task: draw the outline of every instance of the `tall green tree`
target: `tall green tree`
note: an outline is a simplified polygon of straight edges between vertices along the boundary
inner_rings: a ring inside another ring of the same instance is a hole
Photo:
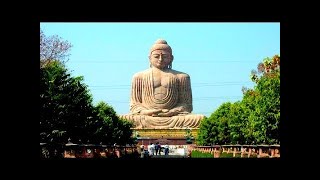
[[[87,86],[84,82],[83,76],[73,77],[65,66],[65,59],[69,56],[69,52],[72,45],[66,41],[57,36],[46,37],[41,29],[40,31],[40,115],[40,143],[49,143],[49,156],[56,154],[61,155],[61,148],[71,137],[71,141],[75,143],[85,143],[89,142],[96,143],[112,144],[116,143],[122,145],[134,143],[132,137],[132,123],[118,118],[112,107],[102,102],[95,107],[92,104],[92,97]],[[53,153],[59,150],[59,153]]]
[[[198,134],[197,143],[201,145],[222,144],[231,142],[229,123],[230,119],[230,111],[232,104],[233,103],[227,102],[221,105],[214,113],[212,113],[210,117],[203,120],[200,125]]]
[[[241,119],[237,119],[237,117],[235,117],[236,121],[241,124],[241,128],[242,136],[244,136],[245,144],[254,144],[257,142],[256,138],[259,130],[257,127],[257,122],[256,117],[253,112],[255,111],[256,107],[256,102],[258,94],[254,91],[254,90],[250,89],[246,91],[245,90],[243,98],[240,104],[243,113],[241,114],[243,115]]]
[[[82,82],[84,77],[72,77],[61,63],[57,61],[50,61],[52,62],[40,70],[40,142],[53,142],[60,143],[67,142],[68,137],[74,139],[72,140],[86,139],[86,130],[84,129],[87,122],[94,117],[92,102],[92,97],[89,93],[87,86]]]
[[[133,133],[131,128],[133,127],[133,123],[119,118],[114,110],[111,106],[104,102],[99,102],[95,108],[95,112],[96,112],[98,118],[90,123],[89,127],[96,131],[94,133],[95,141],[99,141],[104,143],[105,144],[113,144],[115,143],[121,145],[132,144],[134,143],[132,135]]]
[[[256,94],[255,99],[255,109],[252,113],[255,118],[256,132],[256,138],[258,143],[266,143],[271,144],[280,142],[280,55],[276,55],[271,58],[265,58],[262,63],[258,64],[258,73],[252,73],[252,80],[256,82],[253,92]]]
[[[231,105],[229,117],[230,118],[229,125],[228,123],[230,130],[230,139],[232,144],[234,144],[238,143],[243,144],[247,143],[247,140],[245,136],[245,132],[247,129],[249,111],[248,111],[246,106],[240,101],[237,101]]]
[[[86,86],[83,82],[83,77],[71,77],[66,68],[58,61],[52,61],[40,69],[40,143],[48,143],[49,147],[50,156],[61,156],[63,144],[67,143],[70,137],[76,144],[80,138],[84,142],[89,139],[90,135],[86,128],[86,123],[95,117],[92,104],[92,98]],[[53,153],[57,151],[60,153]]]
[[[203,120],[200,126],[197,144],[206,145],[216,143],[225,144],[223,143],[260,144],[265,144],[263,143],[272,144],[280,142],[280,55],[276,55],[271,58],[265,58],[262,63],[258,63],[258,71],[253,70],[251,73],[251,80],[255,82],[256,84],[253,89],[243,88],[243,93],[244,95],[242,100],[234,103],[223,103],[210,117]]]

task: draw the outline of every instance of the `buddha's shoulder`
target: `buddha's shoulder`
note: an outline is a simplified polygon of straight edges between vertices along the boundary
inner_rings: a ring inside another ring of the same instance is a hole
[[[147,75],[151,73],[152,73],[151,69],[146,69],[148,70],[145,70],[135,73],[133,76],[134,79],[138,78],[142,78]]]
[[[179,78],[190,78],[190,76],[186,73],[180,71],[174,70],[170,69],[172,70],[170,70],[172,74],[173,74]]]

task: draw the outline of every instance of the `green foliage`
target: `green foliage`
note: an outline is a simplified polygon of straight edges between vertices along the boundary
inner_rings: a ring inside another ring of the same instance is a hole
[[[193,139],[195,138],[193,136],[190,129],[186,129],[185,131],[187,132],[185,132],[186,142],[187,144],[191,144]]]
[[[198,144],[203,145],[235,143],[246,144],[272,144],[279,143],[280,139],[280,55],[276,55],[271,58],[265,58],[262,63],[259,63],[258,67],[258,71],[251,71],[251,78],[256,84],[253,89],[243,88],[243,98],[241,101],[233,103],[223,103],[210,117],[203,120],[200,125],[197,142]]]
[[[87,86],[82,82],[84,77],[71,77],[70,75],[61,63],[54,61],[55,62],[40,69],[40,142],[45,142],[66,143],[69,137],[76,144],[80,138],[82,143],[98,143],[102,142],[105,144],[123,144],[132,143],[132,130],[130,129],[133,125],[132,123],[118,118],[113,108],[102,101],[94,108],[92,104],[92,97],[89,93]]]
[[[273,73],[266,76],[262,76],[254,90],[260,94],[256,99],[255,107],[255,111],[253,113],[256,118],[257,126],[257,132],[260,128],[260,130],[256,138],[258,143],[262,143],[264,142],[270,144],[275,143],[281,138],[279,133],[280,129],[280,72],[271,72]]]
[[[247,118],[249,114],[249,112],[247,111],[245,106],[240,102],[235,102],[235,103],[231,105],[229,117],[230,118],[229,125],[228,123],[230,130],[230,136],[231,144],[235,144],[237,143],[244,144],[246,141],[245,135],[244,135],[246,130]]]
[[[196,141],[198,145],[207,145],[213,142],[215,142],[215,139],[214,139],[218,133],[218,130],[217,130],[215,121],[213,121],[210,119],[206,117],[201,121],[201,122],[198,133],[198,137],[197,137]]]
[[[84,79],[82,76],[72,77],[64,65],[64,59],[68,57],[71,46],[69,42],[62,40],[59,36],[46,37],[40,29],[40,119],[40,143],[46,143],[46,148],[48,152],[46,157],[62,157],[63,145],[71,138],[72,143],[97,143],[112,144],[116,143],[122,145],[134,143],[131,137],[132,133],[131,127],[134,125],[132,123],[118,118],[112,107],[102,102],[95,107],[92,104],[92,96],[89,91],[87,85],[83,84]]]
[[[114,144],[114,143],[122,145],[129,144],[133,144],[134,140],[132,136],[133,133],[131,128],[133,127],[133,123],[119,118],[113,108],[107,104],[103,102],[99,102],[97,106],[95,108],[95,113],[96,111],[98,117],[97,121],[92,124],[94,128],[92,129],[97,129],[95,133],[94,133],[97,140],[102,142],[105,144]]]
[[[51,142],[60,143],[67,142],[67,138],[78,139],[86,139],[87,135],[84,128],[87,121],[93,117],[92,111],[93,109],[92,104],[92,98],[88,91],[86,85],[82,84],[83,78],[81,77],[72,78],[70,75],[62,64],[57,61],[54,61],[43,68],[40,69],[40,142],[50,143]]]
[[[212,154],[208,153],[201,152],[197,150],[193,150],[191,153],[191,158],[214,158]]]
[[[203,120],[200,125],[199,130],[197,141],[197,144],[204,145],[206,145],[228,143],[230,142],[230,131],[228,123],[229,125],[230,117],[229,119],[230,109],[232,104],[230,102],[224,103],[213,113],[212,113],[210,117]]]

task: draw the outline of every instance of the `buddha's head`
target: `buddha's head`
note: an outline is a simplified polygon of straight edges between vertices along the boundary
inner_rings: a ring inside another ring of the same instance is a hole
[[[152,67],[155,67],[159,69],[171,69],[172,67],[172,62],[174,58],[172,54],[172,50],[170,46],[168,45],[166,41],[162,39],[158,39],[152,47],[151,46],[149,57],[150,62]]]

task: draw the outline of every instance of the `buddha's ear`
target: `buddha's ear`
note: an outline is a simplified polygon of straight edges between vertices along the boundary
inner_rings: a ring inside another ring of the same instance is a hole
[[[151,58],[150,54],[148,57],[149,58],[149,62],[150,64],[149,63],[150,69],[152,67]]]
[[[171,62],[174,60],[174,56],[172,55],[171,54],[172,57]]]

